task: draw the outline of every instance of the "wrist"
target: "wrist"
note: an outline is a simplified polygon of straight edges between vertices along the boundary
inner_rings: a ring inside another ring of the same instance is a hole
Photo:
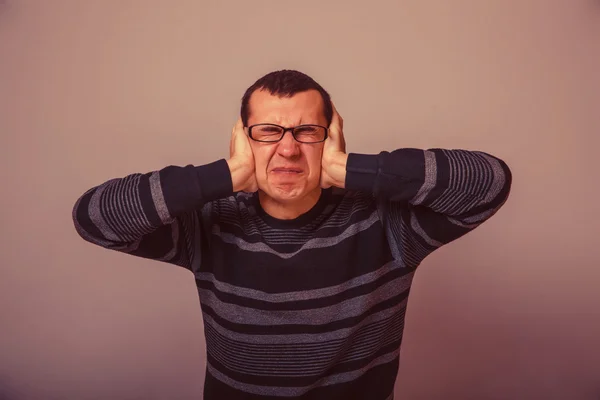
[[[324,164],[324,168],[332,182],[330,183],[334,186],[341,188],[345,187],[346,172],[346,168],[348,156],[347,153],[339,152],[323,160]]]
[[[226,160],[230,171],[233,190],[234,192],[238,192],[243,190],[247,179],[251,171],[247,165],[245,165],[236,159],[231,157],[230,159]]]

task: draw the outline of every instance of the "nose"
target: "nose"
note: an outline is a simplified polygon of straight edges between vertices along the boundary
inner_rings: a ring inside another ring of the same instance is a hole
[[[288,158],[293,157],[297,157],[300,153],[300,149],[299,144],[293,137],[292,133],[289,130],[280,141],[278,144],[277,152],[282,156]]]

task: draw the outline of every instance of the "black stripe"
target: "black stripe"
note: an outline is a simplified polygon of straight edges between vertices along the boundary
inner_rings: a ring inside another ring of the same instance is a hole
[[[224,302],[261,310],[281,311],[302,310],[312,309],[329,306],[353,298],[364,295],[368,295],[379,287],[395,279],[412,272],[412,270],[407,268],[394,268],[389,272],[370,283],[351,288],[333,295],[319,298],[298,301],[280,302],[272,302],[244,297],[233,294],[220,291],[215,286],[214,282],[203,280],[196,278],[196,283],[198,288],[212,291],[218,299]]]
[[[272,253],[241,250],[236,244],[224,243],[221,238],[213,235],[208,250],[203,253],[203,264],[200,272],[212,272],[217,280],[236,286],[250,288],[270,293],[277,293],[324,288],[341,284],[357,276],[375,271],[393,259],[384,233],[380,223],[376,222],[370,228],[340,242],[331,247],[306,249],[286,260]]]
[[[338,204],[329,210],[329,214],[321,214],[313,223],[297,228],[291,228],[283,230],[276,230],[263,225],[261,230],[262,222],[257,217],[250,221],[240,221],[238,205],[219,203],[219,228],[221,232],[244,238],[251,243],[267,243],[277,250],[283,252],[292,252],[301,247],[301,243],[310,239],[329,238],[339,234],[341,228],[345,228],[355,223],[366,220],[371,217],[374,209],[374,204],[372,200],[357,206],[352,204]],[[274,239],[280,239],[281,235],[293,242],[292,244],[280,243]],[[321,226],[325,221],[344,221],[330,226]],[[248,226],[252,227],[253,234],[247,234]],[[346,199],[345,202],[353,202],[355,199]],[[241,225],[246,222],[245,226]]]
[[[163,224],[159,216],[154,203],[151,191],[151,188],[149,180],[151,173],[148,173],[141,176],[138,187],[141,204],[143,211],[147,218],[151,226],[159,226]]]
[[[153,259],[162,258],[171,251],[173,247],[172,232],[172,225],[164,225],[143,237],[141,243],[136,250],[129,252],[129,254],[146,258]],[[181,247],[183,237],[179,239],[179,247]],[[178,249],[180,253],[182,249]]]
[[[213,342],[218,341],[220,346],[227,346],[230,350],[239,352],[240,355],[252,356],[260,352],[268,352],[276,354],[290,354],[301,353],[305,355],[309,353],[325,352],[334,349],[339,349],[341,343],[348,340],[350,336],[353,342],[359,341],[363,341],[365,337],[373,335],[374,331],[388,330],[390,327],[403,326],[405,318],[405,313],[406,309],[401,309],[396,312],[387,318],[364,325],[349,336],[316,342],[302,343],[279,343],[259,344],[239,341],[222,336],[214,327],[209,324],[205,324],[205,330],[207,341]]]
[[[80,201],[78,207],[75,212],[77,221],[83,230],[84,230],[91,236],[95,238],[101,238],[105,239],[103,234],[96,226],[92,221],[89,214],[89,205],[92,197],[98,189],[97,187],[88,192],[82,196]]]
[[[422,203],[424,205],[430,204],[441,197],[448,186],[449,188],[450,180],[450,166],[448,158],[444,155],[442,149],[430,149],[434,153],[437,173],[436,177],[436,181],[434,186],[429,192]]]
[[[468,212],[462,214],[456,217],[460,219],[466,218],[480,214],[488,211],[492,209],[498,209],[507,199],[509,195],[512,185],[512,174],[509,168],[506,163],[499,159],[498,161],[502,168],[504,173],[504,181],[503,186],[499,192],[494,199],[487,203],[482,204],[472,208],[468,210]]]
[[[435,212],[428,208],[423,206],[418,206],[410,205],[407,207],[400,207],[395,211],[401,215],[403,225],[406,230],[405,235],[410,235],[410,239],[417,241],[429,254],[438,248],[428,243],[420,234],[415,232],[412,226],[412,215],[414,214],[418,224],[428,237],[436,241],[443,243],[447,240],[451,239],[453,234],[458,233],[451,230],[447,231],[439,228],[449,223],[445,216]]]
[[[231,322],[220,317],[218,313],[206,304],[202,304],[202,311],[214,319],[216,323],[224,328],[234,332],[253,335],[280,335],[303,334],[314,334],[330,332],[335,330],[353,327],[369,316],[376,313],[392,307],[400,303],[408,297],[410,290],[406,291],[379,303],[361,315],[353,317],[345,318],[325,324],[317,325],[290,324],[274,325],[263,325],[241,324]]]
[[[450,222],[447,216],[443,214],[434,212],[434,211],[426,207],[420,206],[412,206],[412,209],[416,214],[419,224],[423,230],[430,238],[443,244],[453,241],[471,231],[472,229],[459,226]],[[412,231],[412,227],[410,225],[410,214],[406,212],[404,220],[410,230]],[[420,235],[416,234],[415,237],[417,237],[421,244],[428,248],[431,248]]]
[[[237,381],[244,383],[263,386],[290,387],[307,386],[316,382],[323,374],[307,376],[292,376],[270,375],[263,375],[249,374],[232,370],[226,367],[207,351],[207,361],[220,372]],[[326,371],[327,376],[359,370],[367,365],[372,361],[384,355],[392,352],[400,347],[401,339],[385,346],[370,356],[355,361],[339,364],[333,368]]]
[[[297,400],[386,400],[393,391],[400,361],[396,358],[390,362],[370,369],[362,376],[354,381],[320,387],[314,389],[302,396],[293,398]],[[290,400],[290,397],[270,396],[250,394],[233,388],[224,384],[207,372],[205,382],[203,395],[205,400]]]

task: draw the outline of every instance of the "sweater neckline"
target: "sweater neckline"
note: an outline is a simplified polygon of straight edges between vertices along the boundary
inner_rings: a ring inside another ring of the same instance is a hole
[[[313,207],[306,212],[293,219],[282,219],[276,218],[268,214],[261,206],[258,193],[255,194],[254,199],[255,206],[257,213],[266,224],[274,228],[300,228],[311,222],[323,212],[330,199],[331,193],[331,188],[323,189],[322,190],[319,198]]]

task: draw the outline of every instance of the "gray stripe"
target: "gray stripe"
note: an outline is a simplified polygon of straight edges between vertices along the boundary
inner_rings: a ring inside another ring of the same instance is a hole
[[[425,179],[423,184],[411,202],[411,203],[416,205],[421,204],[429,193],[435,186],[437,182],[437,166],[435,157],[435,153],[432,151],[426,150],[424,151],[425,165]]]
[[[429,236],[423,229],[420,225],[414,212],[412,212],[411,215],[411,226],[412,230],[420,236],[430,245],[436,247],[441,247],[442,243],[435,240],[429,237]]]
[[[464,169],[469,167],[460,162],[459,157],[461,155],[460,151],[445,151],[444,149],[443,153],[448,162],[449,168],[449,174],[447,186],[438,198],[432,201],[431,208],[439,212],[446,214],[452,214],[457,212],[460,210],[453,210],[453,207],[459,206],[463,208],[468,207],[469,200],[472,196],[468,192],[460,190],[460,186],[463,182],[461,178]]]
[[[230,340],[257,345],[296,345],[304,343],[314,343],[344,339],[360,328],[367,325],[383,320],[406,308],[407,303],[407,299],[405,299],[392,307],[368,316],[358,324],[351,327],[336,330],[331,332],[308,334],[310,333],[300,334],[272,335],[254,335],[235,332],[225,328],[220,325],[208,314],[203,314],[204,323],[207,324],[221,335]]]
[[[463,226],[468,227],[475,227],[477,226],[484,221],[488,219],[496,213],[500,207],[499,205],[499,207],[492,209],[487,210],[479,214],[466,218],[462,219],[463,225]]]
[[[95,192],[92,196],[90,200],[88,211],[90,219],[94,224],[101,232],[104,237],[108,240],[114,242],[118,242],[122,241],[110,227],[103,217],[101,213],[101,208],[100,204],[102,199],[102,196],[104,192],[111,183],[116,180],[110,180],[104,184],[99,186]]]
[[[338,227],[342,228],[346,226],[355,213],[370,209],[373,204],[372,200],[366,197],[356,196],[345,196],[337,206],[335,213],[331,214],[331,210],[335,205],[328,205],[322,214],[305,226],[299,229],[277,229],[270,227],[260,218],[255,216],[255,212],[251,210],[252,206],[243,202],[236,203],[233,198],[219,201],[219,215],[222,223],[230,224],[241,230],[247,236],[251,236],[256,235],[262,237],[264,242],[271,244],[277,244],[281,243],[301,245],[314,236],[314,232],[326,228]],[[251,221],[251,224],[244,224],[240,222],[240,218]]]
[[[198,289],[203,304],[212,308],[223,318],[232,323],[269,326],[291,324],[301,324],[320,325],[343,319],[362,315],[377,304],[395,296],[409,289],[412,281],[412,275],[404,275],[384,284],[368,294],[345,300],[334,305],[303,310],[256,311],[257,309],[224,302],[218,299],[212,291],[205,289]]]
[[[100,237],[96,237],[88,233],[79,222],[77,218],[77,212],[81,205],[80,204],[83,198],[92,190],[95,188],[92,188],[84,193],[81,197],[77,199],[76,203],[73,209],[73,219],[75,228],[79,235],[87,241],[91,242],[98,245],[105,247],[111,246],[112,242],[104,240]],[[89,217],[90,213],[89,206],[87,211],[86,209],[86,213]]]
[[[505,182],[504,174],[499,161],[481,152],[473,152],[472,155],[463,151],[451,151],[445,150],[444,153],[448,160],[450,168],[450,177],[448,187],[440,197],[433,202],[432,207],[441,212],[454,215],[461,214],[479,205],[491,202],[501,191]],[[472,188],[466,187],[473,179],[469,174],[474,174],[478,178],[478,186]],[[488,187],[483,187],[484,182]]]
[[[137,250],[142,240],[142,238],[140,238],[132,242],[127,242],[123,243],[120,245],[115,245],[114,243],[109,246],[110,249],[127,253]]]
[[[213,283],[216,289],[222,292],[236,295],[241,297],[275,303],[279,303],[291,301],[299,301],[316,299],[329,296],[343,292],[349,289],[373,282],[383,276],[395,269],[403,266],[402,262],[398,260],[394,260],[372,272],[367,273],[338,285],[317,289],[300,291],[277,293],[269,293],[258,290],[246,288],[229,284],[216,279],[213,273],[203,272],[196,275],[197,279]]]
[[[372,368],[380,365],[394,361],[399,355],[399,348],[372,361],[361,369],[328,376],[321,379],[311,385],[300,387],[279,387],[255,385],[237,381],[225,375],[212,366],[208,361],[207,368],[210,374],[227,385],[244,392],[260,395],[266,395],[288,397],[300,396],[315,388],[348,382],[356,379],[363,375]]]
[[[140,194],[138,189],[141,175],[135,174],[118,180],[108,187],[102,197],[106,222],[120,239],[121,242],[132,242],[151,231],[151,226],[146,216],[143,212],[141,204]]]
[[[293,374],[312,375],[321,373],[330,366],[332,360],[337,359],[339,363],[353,361],[370,356],[381,348],[401,339],[404,328],[405,313],[401,311],[389,318],[378,322],[363,326],[344,339],[291,346],[259,345],[253,345],[228,340],[224,338],[211,328],[206,329],[206,339],[208,353],[221,361],[223,365],[231,369],[238,368],[240,372],[257,372],[276,375]]]
[[[458,226],[469,229],[475,228],[481,224],[479,222],[467,223],[465,223],[455,218],[449,216],[445,218],[451,223]]]
[[[284,259],[288,259],[295,256],[302,251],[317,248],[331,247],[352,236],[357,234],[362,231],[367,229],[379,220],[376,210],[374,211],[369,218],[351,225],[343,232],[339,235],[327,238],[314,238],[309,240],[297,251],[289,253],[282,253],[278,252],[262,242],[250,243],[240,238],[228,233],[221,232],[220,228],[217,224],[213,225],[212,233],[220,237],[224,242],[237,245],[240,249],[255,252],[265,252],[273,254]]]
[[[485,203],[490,203],[498,196],[505,184],[505,176],[504,171],[498,160],[486,154],[481,154],[489,163],[492,169],[493,175],[493,183],[491,187],[487,192],[486,196],[484,200]]]
[[[331,353],[326,357],[322,357],[318,360],[314,357],[303,357],[291,356],[285,351],[279,352],[277,358],[264,359],[264,354],[260,356],[252,355],[243,356],[237,351],[228,349],[224,346],[210,345],[209,354],[227,368],[233,371],[242,373],[275,377],[302,377],[319,376],[325,373],[331,366],[334,361],[338,364],[360,361],[371,357],[382,348],[401,338],[403,329],[403,324],[382,334],[388,335],[384,338],[378,338],[366,343],[362,343],[359,347],[351,348],[349,354],[345,355],[339,350]]]
[[[354,207],[350,209],[344,209],[340,206],[336,212],[323,221],[315,220],[315,226],[310,225],[300,229],[277,229],[269,227],[258,217],[254,218],[253,224],[244,224],[240,219],[240,211],[244,209],[242,202],[237,209],[235,204],[223,203],[220,212],[221,221],[226,223],[239,229],[244,233],[244,236],[261,236],[267,244],[291,244],[302,245],[308,240],[314,237],[315,233],[324,229],[345,227],[355,214],[369,208],[369,205],[365,204],[360,207]]]
[[[167,224],[171,222],[172,218],[169,213],[164,197],[161,186],[160,177],[159,171],[155,171],[150,175],[149,180],[152,198],[157,212],[163,224]]]

